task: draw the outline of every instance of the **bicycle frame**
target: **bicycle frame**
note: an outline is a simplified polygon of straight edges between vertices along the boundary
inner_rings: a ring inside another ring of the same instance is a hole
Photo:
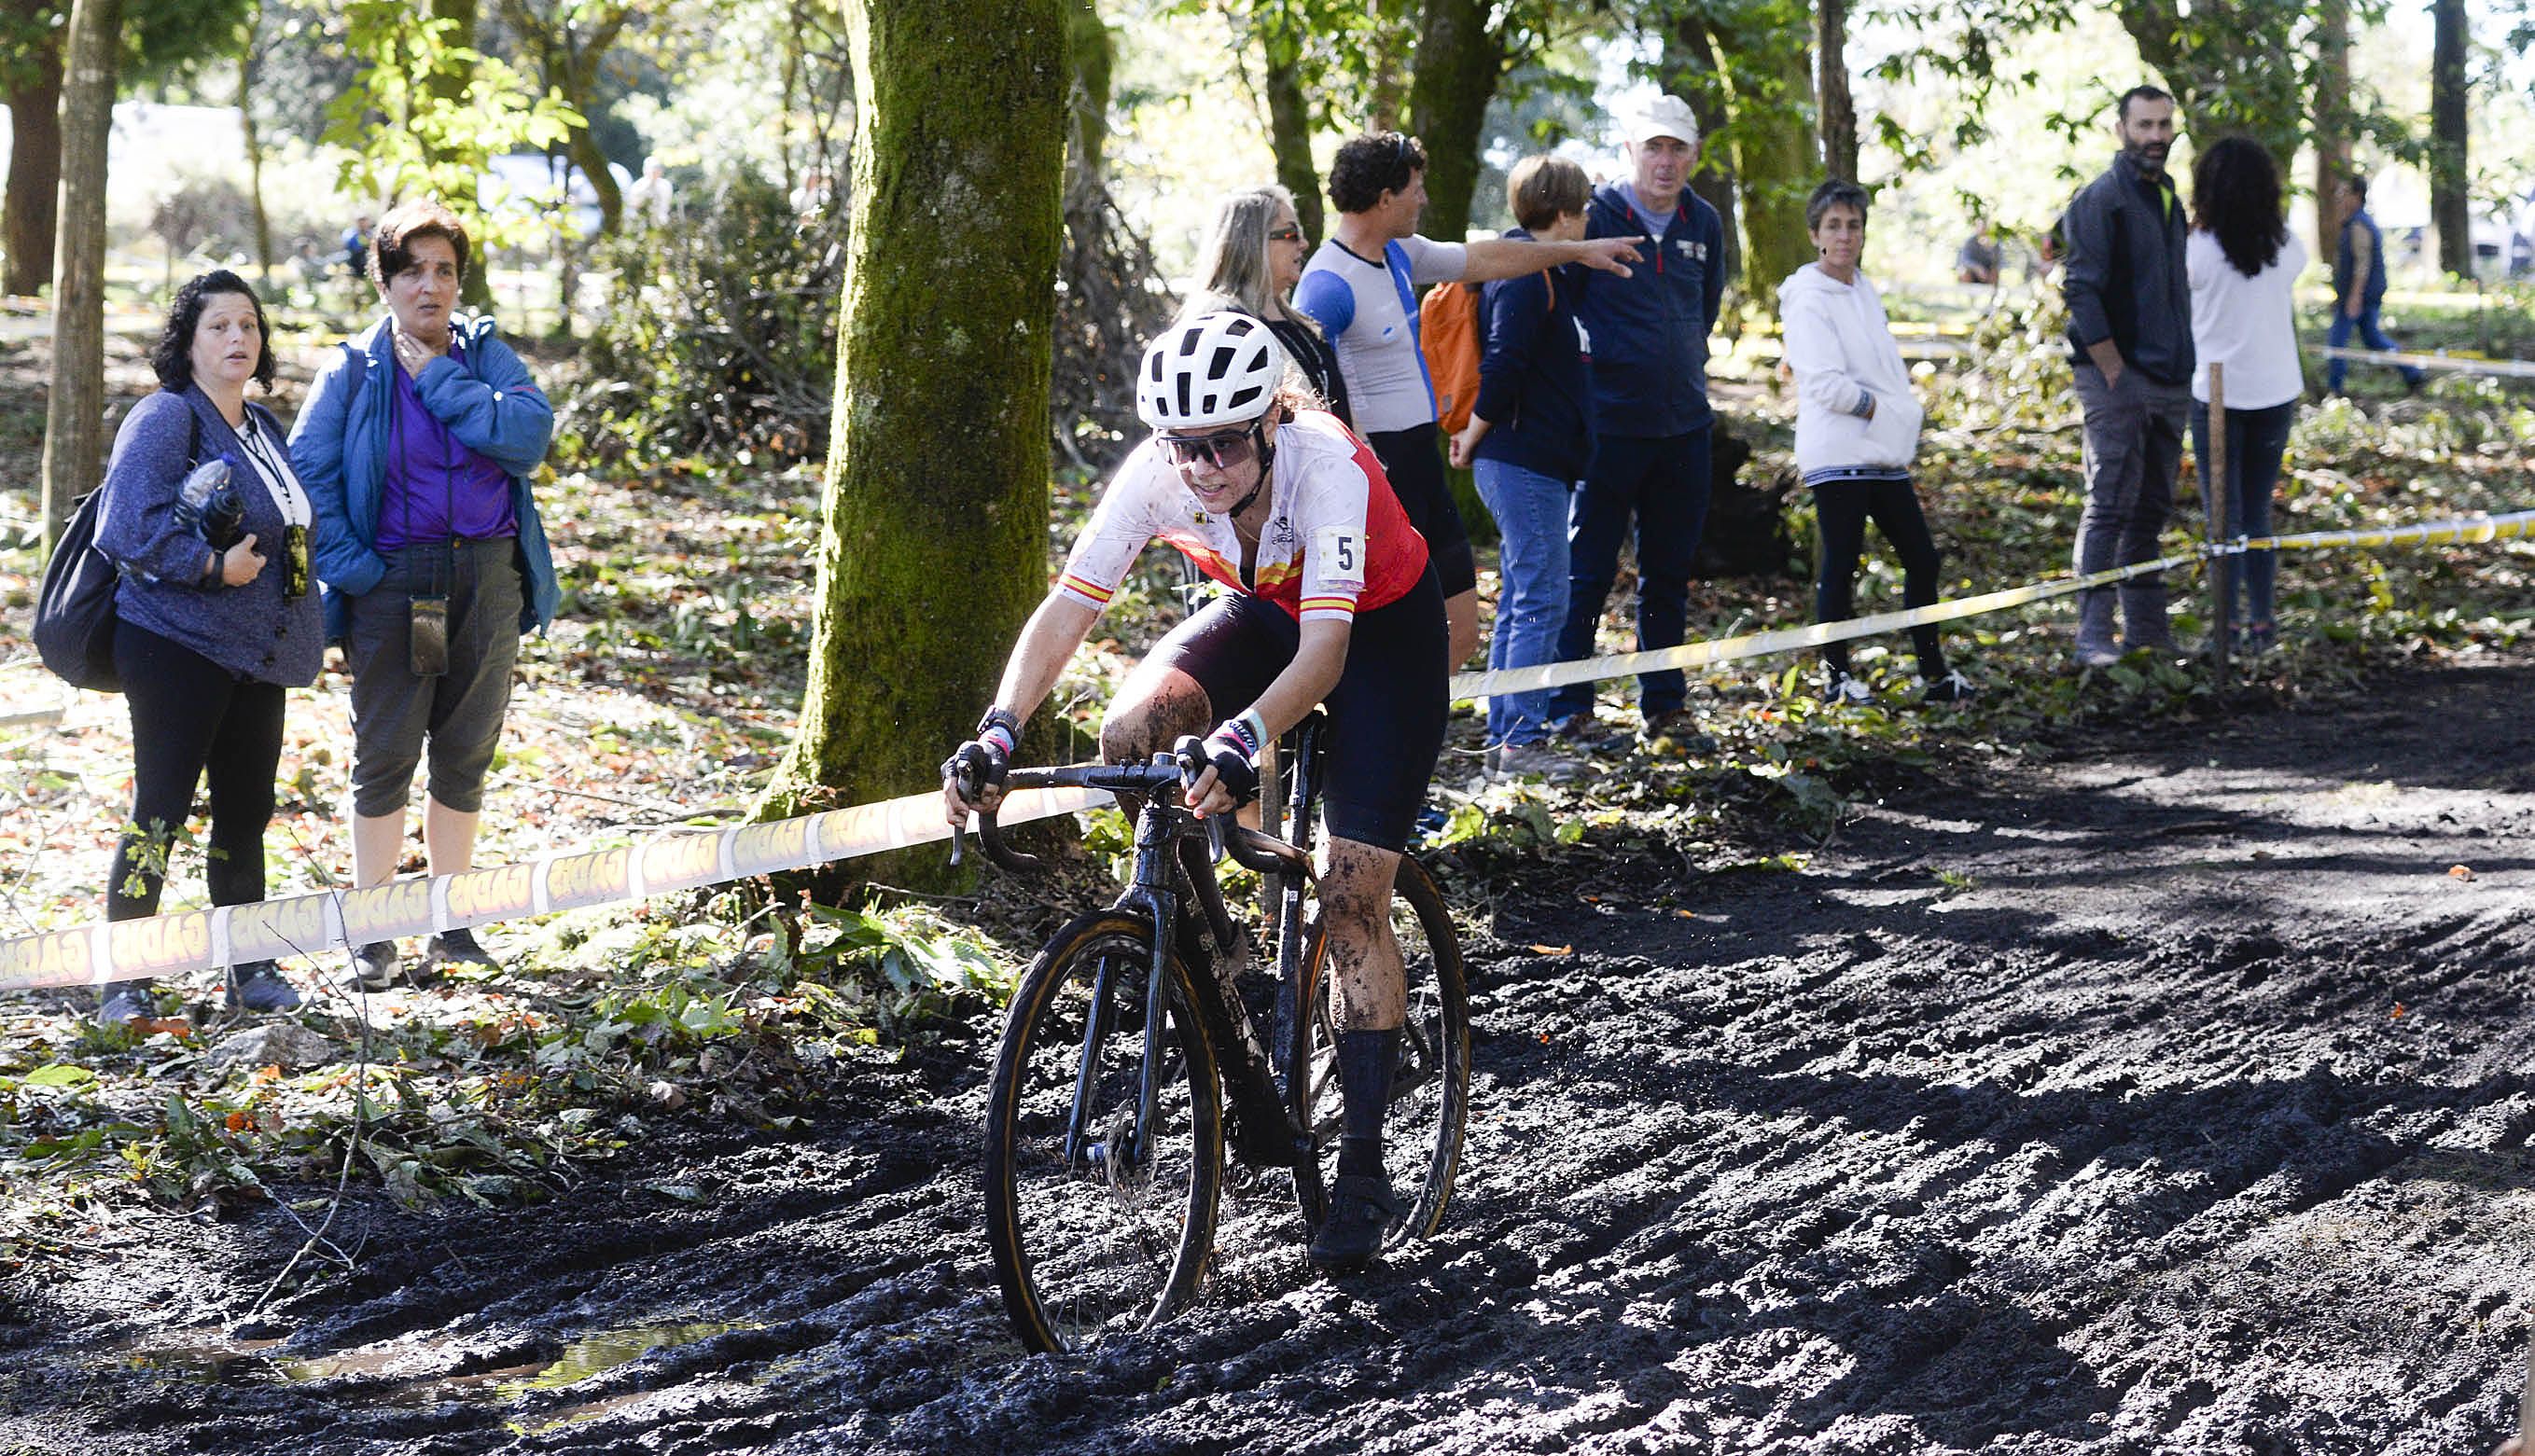
[[[1145,975],[1145,1007],[1135,1127],[1125,1149],[1103,1148],[1088,1122],[1092,1088],[1098,1077],[1097,1050],[1115,1023],[1114,967],[1105,961],[1095,975],[1064,1144],[1070,1167],[1116,1156],[1141,1166],[1151,1151],[1145,1140],[1158,1107],[1164,1015],[1170,1002],[1170,957],[1175,948],[1186,953],[1199,1029],[1224,1054],[1216,1058],[1241,1132],[1235,1151],[1242,1161],[1256,1166],[1309,1167],[1317,1151],[1311,1131],[1276,1085],[1272,1062],[1244,1003],[1225,993],[1213,972],[1213,953],[1230,951],[1237,941],[1211,871],[1182,857],[1190,835],[1198,831],[1192,813],[1174,801],[1179,771],[1164,755],[1152,764],[1012,770],[1008,789],[1075,785],[1142,794],[1132,882],[1111,907],[1136,915],[1154,929]],[[1293,1009],[1302,940],[1300,902],[1309,863],[1297,848],[1247,829],[1208,820],[1218,848],[1275,880],[1279,892],[1278,1035],[1288,1035],[1300,1019]],[[980,841],[993,861],[1016,871],[1031,868],[1037,860],[1006,849],[991,815],[979,817]],[[1183,933],[1187,907],[1175,871],[1185,871],[1210,937]],[[1310,739],[1297,758],[1296,813],[1309,807]]]

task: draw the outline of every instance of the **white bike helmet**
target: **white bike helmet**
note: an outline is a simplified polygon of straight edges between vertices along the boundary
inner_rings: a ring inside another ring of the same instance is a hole
[[[1137,396],[1140,417],[1148,428],[1177,430],[1253,421],[1266,413],[1286,371],[1286,353],[1264,323],[1246,314],[1224,311],[1209,313],[1165,332],[1146,348],[1139,373]]]

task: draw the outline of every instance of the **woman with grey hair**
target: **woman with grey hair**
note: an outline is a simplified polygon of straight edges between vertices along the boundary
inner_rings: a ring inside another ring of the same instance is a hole
[[[1779,287],[1786,363],[1797,379],[1798,408],[1795,454],[1802,480],[1816,493],[1818,545],[1817,621],[1842,621],[1853,617],[1853,580],[1871,518],[1902,558],[1906,606],[1932,605],[1938,598],[1940,558],[1909,477],[1922,414],[1874,284],[1860,270],[1869,207],[1867,192],[1853,182],[1833,178],[1818,187],[1809,199],[1806,221],[1821,258],[1790,275]],[[1911,629],[1924,702],[1959,702],[1973,696],[1972,684],[1947,666],[1936,629],[1931,625]],[[1836,707],[1871,703],[1872,689],[1851,674],[1846,642],[1824,647],[1828,678],[1824,698]]]
[[[1309,385],[1333,414],[1352,428],[1353,421],[1334,349],[1312,320],[1292,306],[1292,294],[1310,250],[1289,189],[1272,183],[1232,192],[1219,201],[1211,228],[1202,248],[1197,275],[1200,281],[1180,313],[1183,324],[1210,312],[1233,310],[1265,322]]]

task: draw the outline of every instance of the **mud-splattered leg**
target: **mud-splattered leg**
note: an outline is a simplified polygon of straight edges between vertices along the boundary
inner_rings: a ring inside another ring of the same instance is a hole
[[[1339,1273],[1360,1267],[1378,1251],[1390,1219],[1397,1214],[1383,1156],[1383,1130],[1405,1012],[1401,954],[1389,913],[1398,853],[1350,840],[1331,838],[1326,848],[1318,890],[1328,935],[1330,999],[1335,1024],[1342,1112],[1337,1180],[1330,1216],[1315,1239],[1311,1251],[1314,1262]]]
[[[1115,698],[1099,734],[1102,761],[1114,764],[1146,762],[1155,753],[1170,750],[1181,735],[1205,734],[1214,725],[1214,713],[1205,689],[1189,674],[1147,658],[1141,663]],[[1141,795],[1120,795],[1121,806],[1132,823],[1142,813]]]

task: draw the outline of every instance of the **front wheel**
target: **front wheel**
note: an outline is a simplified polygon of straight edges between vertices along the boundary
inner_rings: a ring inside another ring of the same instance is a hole
[[[987,1117],[986,1212],[990,1244],[1008,1314],[1024,1345],[1049,1353],[1080,1352],[1110,1336],[1156,1325],[1194,1296],[1211,1250],[1223,1158],[1219,1082],[1212,1048],[1195,1014],[1186,970],[1174,955],[1167,966],[1152,1120],[1141,1112],[1153,937],[1148,920],[1113,910],[1080,918],[1047,943],[1019,981],[995,1062]]]
[[[1402,952],[1406,1012],[1385,1125],[1385,1157],[1391,1187],[1407,1207],[1386,1236],[1386,1247],[1437,1231],[1453,1188],[1466,1121],[1470,1048],[1468,1000],[1456,933],[1440,891],[1414,857],[1400,857],[1391,897],[1391,925]],[[1301,1003],[1309,1007],[1303,1036],[1292,1038],[1287,1050],[1287,1088],[1319,1150],[1321,1174],[1333,1184],[1342,1112],[1325,925],[1315,918],[1304,954]]]

